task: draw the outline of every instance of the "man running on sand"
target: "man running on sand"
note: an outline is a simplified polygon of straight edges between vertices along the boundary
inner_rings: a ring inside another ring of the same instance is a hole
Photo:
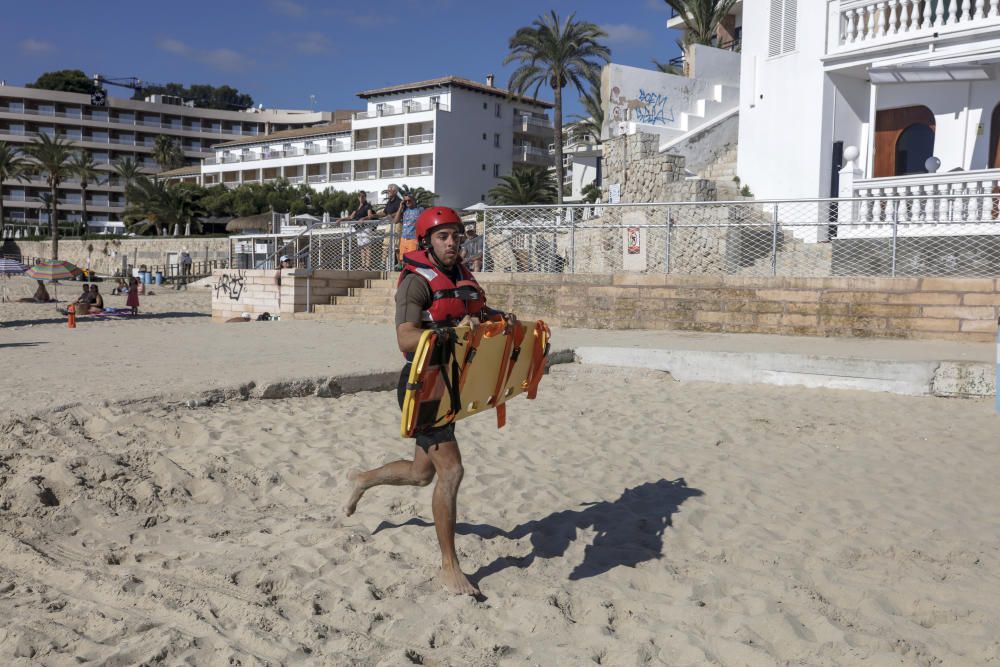
[[[464,230],[460,217],[453,209],[435,206],[424,211],[416,222],[419,249],[406,254],[396,294],[396,329],[398,346],[407,359],[400,376],[397,395],[401,407],[413,355],[425,328],[468,325],[477,328],[481,319],[504,314],[486,307],[484,292],[458,257]],[[348,516],[353,514],[360,499],[366,490],[379,485],[400,485],[427,486],[437,476],[432,502],[432,511],[442,559],[439,577],[444,587],[454,594],[477,595],[479,591],[462,572],[455,549],[455,527],[457,494],[464,472],[453,423],[417,433],[413,459],[396,461],[367,472],[356,470],[349,473],[352,492],[345,509]]]

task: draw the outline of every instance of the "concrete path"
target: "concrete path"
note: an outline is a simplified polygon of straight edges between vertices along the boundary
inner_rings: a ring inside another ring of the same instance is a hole
[[[207,391],[256,383],[259,396],[270,382],[311,379],[315,388],[332,378],[378,374],[390,379],[399,369],[402,361],[391,326],[333,322],[293,321],[217,324],[202,316],[171,319],[94,324],[72,330],[53,324],[0,330],[0,363],[5,381],[5,412],[14,413],[34,412],[65,404],[138,399],[159,395],[181,398],[198,396]],[[945,395],[992,395],[997,346],[991,344],[794,337],[760,335],[558,329],[553,332],[553,350],[575,350],[583,363],[606,363],[657,368],[673,373],[678,380],[693,379],[732,382],[760,382]]]

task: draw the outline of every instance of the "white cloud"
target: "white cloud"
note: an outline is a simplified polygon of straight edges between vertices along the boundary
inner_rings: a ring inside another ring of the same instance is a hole
[[[327,36],[319,32],[309,32],[292,37],[297,51],[304,54],[322,54],[330,51],[332,47],[332,43]]]
[[[608,34],[607,41],[613,44],[633,44],[645,42],[649,39],[650,35],[648,32],[640,28],[627,24],[606,24],[599,27]]]
[[[34,55],[41,54],[53,51],[55,47],[50,43],[48,42],[31,38],[28,38],[23,40],[18,44],[23,54]]]
[[[299,3],[292,0],[270,0],[269,5],[274,12],[294,17],[302,17],[305,13],[305,7]]]
[[[194,48],[178,40],[170,38],[160,38],[156,43],[158,48],[169,53],[194,60],[218,69],[228,71],[237,71],[245,69],[252,65],[252,60],[240,53],[231,49],[223,48],[204,50]]]

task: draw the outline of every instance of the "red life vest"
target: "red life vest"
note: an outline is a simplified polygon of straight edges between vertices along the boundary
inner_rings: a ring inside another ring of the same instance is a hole
[[[418,250],[404,254],[403,265],[397,287],[408,274],[417,275],[428,283],[432,294],[432,303],[422,314],[422,327],[441,326],[454,326],[467,315],[479,317],[486,305],[485,293],[466,266],[461,261],[455,265],[461,276],[457,282],[440,270],[435,262],[428,255],[426,250]]]

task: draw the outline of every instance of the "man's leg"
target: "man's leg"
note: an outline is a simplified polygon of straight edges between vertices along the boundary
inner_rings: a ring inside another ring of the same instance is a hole
[[[353,485],[351,494],[345,506],[345,515],[350,516],[355,512],[357,504],[366,490],[378,485],[401,485],[426,486],[434,479],[435,467],[427,453],[420,446],[415,446],[414,460],[398,460],[369,471],[354,470],[348,473],[348,479]]]
[[[437,474],[437,482],[433,493],[432,511],[442,559],[440,581],[452,594],[477,595],[481,592],[472,584],[461,570],[455,547],[455,532],[457,497],[460,484],[464,474],[459,448],[457,442],[451,441],[430,446],[428,454]]]

